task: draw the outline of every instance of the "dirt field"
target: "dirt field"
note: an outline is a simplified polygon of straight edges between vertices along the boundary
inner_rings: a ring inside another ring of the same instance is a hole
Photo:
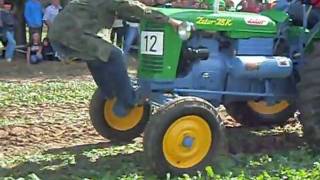
[[[84,62],[76,62],[69,64],[58,62],[45,62],[38,65],[28,65],[20,59],[10,64],[0,61],[0,177],[24,177],[31,179],[36,177],[42,179],[126,179],[126,177],[139,177],[134,179],[158,179],[147,170],[143,158],[141,138],[128,145],[112,145],[105,139],[98,135],[89,123],[88,108],[90,97],[95,88]],[[282,127],[264,127],[257,129],[243,128],[228,116],[223,108],[219,108],[220,114],[228,127],[226,131],[226,148],[230,154],[236,155],[240,154],[263,153],[292,150],[305,153],[310,151],[300,150],[304,143],[299,136],[302,128],[296,118],[292,118],[286,126]],[[238,167],[245,168],[245,164],[248,160],[240,161]]]
[[[81,62],[75,62],[71,64],[67,64],[59,62],[53,61],[46,61],[42,63],[35,65],[28,65],[24,59],[17,59],[11,63],[4,62],[4,60],[0,61],[0,79],[14,80],[17,79],[24,80],[41,78],[42,79],[48,79],[71,78],[78,78],[80,79],[90,74],[89,73],[85,63]]]

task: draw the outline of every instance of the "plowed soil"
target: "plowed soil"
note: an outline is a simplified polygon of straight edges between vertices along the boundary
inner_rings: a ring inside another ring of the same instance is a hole
[[[89,122],[88,109],[88,103],[79,104],[71,104],[49,104],[51,105],[43,104],[31,108],[27,106],[11,106],[0,109],[0,119],[12,119],[13,122],[0,126],[0,157],[11,156],[27,152],[42,151],[56,148],[69,147],[86,144],[94,144],[108,141],[97,134]],[[224,108],[219,108],[220,114],[224,121],[224,124],[228,127],[226,130],[226,147],[232,153],[269,151],[281,148],[294,148],[302,143],[297,133],[301,128],[296,118],[290,120],[287,126],[273,128],[274,130],[267,133],[256,133],[253,131],[260,131],[264,132],[265,129],[270,130],[270,127],[264,127],[256,129],[252,128],[244,128],[225,113]],[[45,62],[41,64],[32,66],[28,65],[21,61],[17,61],[11,64],[4,62],[0,62],[0,81],[6,81],[23,83],[26,82],[39,82],[50,79],[56,80],[59,79],[77,79],[85,81],[91,81],[91,77],[88,73],[85,63],[79,62],[66,65],[58,62]],[[22,117],[24,122],[13,121]]]

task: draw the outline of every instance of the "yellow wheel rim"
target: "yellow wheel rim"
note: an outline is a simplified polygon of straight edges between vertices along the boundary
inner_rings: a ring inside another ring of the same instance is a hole
[[[254,111],[258,113],[267,115],[271,115],[279,113],[283,111],[289,107],[289,103],[286,101],[282,101],[273,105],[269,105],[264,101],[254,102],[256,101],[249,101],[248,104],[249,107]]]
[[[125,131],[129,130],[133,128],[142,120],[144,112],[144,107],[142,106],[136,107],[131,110],[127,116],[123,117],[119,117],[115,115],[113,111],[113,107],[115,103],[115,99],[111,100],[106,100],[104,108],[104,116],[106,123],[112,128],[121,131]]]
[[[205,157],[208,153],[211,147],[212,139],[212,135],[211,130],[207,122],[203,118],[193,115],[181,117],[172,124],[166,132],[163,141],[163,149],[164,155],[167,161],[173,166],[179,168],[189,168],[194,166],[201,162]]]

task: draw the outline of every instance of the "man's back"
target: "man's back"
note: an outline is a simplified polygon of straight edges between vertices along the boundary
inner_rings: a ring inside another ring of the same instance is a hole
[[[91,32],[95,33],[105,27],[111,28],[114,20],[114,11],[110,8],[112,5],[112,1],[100,0],[73,0],[66,6],[62,12],[58,14],[55,21],[55,25],[60,26],[66,23],[70,23],[73,24],[74,28],[80,28],[84,31]],[[74,22],[76,23],[71,23],[70,21]]]

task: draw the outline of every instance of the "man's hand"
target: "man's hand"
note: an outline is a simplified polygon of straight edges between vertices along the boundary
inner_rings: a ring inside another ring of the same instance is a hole
[[[177,30],[180,24],[184,23],[183,22],[179,20],[171,18],[169,18],[168,23],[173,26],[174,29]]]

